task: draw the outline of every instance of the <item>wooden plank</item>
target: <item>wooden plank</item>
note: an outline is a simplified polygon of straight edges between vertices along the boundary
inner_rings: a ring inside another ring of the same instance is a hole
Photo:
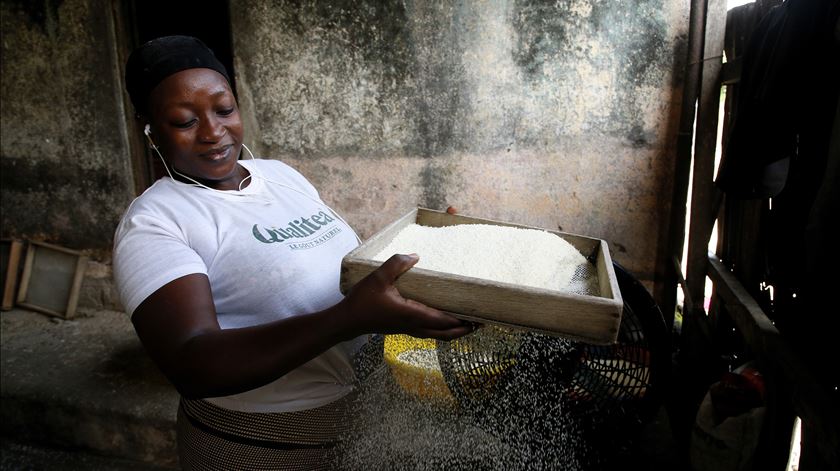
[[[607,298],[615,300],[621,300],[621,294],[617,283],[617,279],[614,270],[614,266],[610,255],[606,241],[601,240],[597,248],[596,265],[599,283],[599,287],[601,296]]]
[[[617,336],[623,305],[606,243],[597,239],[554,231],[548,231],[582,247],[594,247],[601,292],[601,296],[587,296],[555,290],[541,289],[415,268],[401,276],[395,285],[403,296],[451,313],[462,318],[529,329],[595,344],[613,344]],[[403,227],[414,221],[435,227],[457,224],[490,224],[495,225],[495,221],[422,209],[408,213],[375,235],[370,240],[347,255],[342,262],[340,288],[345,293],[363,278],[380,266],[382,262],[371,260]],[[509,227],[534,228],[510,223],[502,223]]]
[[[3,284],[2,305],[0,309],[5,310],[9,310],[14,306],[15,296],[15,291],[19,278],[21,257],[23,252],[23,242],[16,240],[3,240],[3,261],[2,265],[3,269]]]
[[[692,305],[686,305],[684,316],[704,315],[704,290],[707,260],[707,247],[713,226],[714,214],[712,207],[716,190],[713,184],[714,161],[717,144],[718,115],[720,98],[720,72],[725,28],[726,8],[726,0],[709,0],[708,5],[703,63],[701,94],[698,104],[692,188],[691,221],[689,233],[686,278],[686,286],[692,301]]]
[[[839,463],[838,454],[840,450],[840,406],[833,399],[830,393],[823,388],[800,356],[795,353],[760,307],[734,275],[713,255],[709,255],[709,274],[716,286],[717,291],[726,303],[727,310],[752,351],[761,361],[776,366],[784,377],[783,386],[790,395],[793,408],[819,439],[828,462]]]
[[[780,336],[779,332],[758,304],[737,279],[718,259],[715,254],[708,254],[709,266],[709,276],[712,280],[719,295],[724,299],[736,325],[748,344],[757,352],[765,352],[767,343]]]
[[[703,34],[706,18],[706,0],[691,0],[689,12],[689,26],[685,74],[674,160],[675,161],[667,246],[667,251],[664,255],[664,272],[661,283],[657,279],[657,285],[661,284],[662,288],[657,290],[657,297],[663,312],[666,324],[670,328],[673,324],[676,305],[677,274],[669,261],[674,258],[681,259],[685,241],[686,203],[688,191],[693,138],[696,103],[700,85],[700,68],[703,44]]]
[[[69,319],[74,318],[78,304],[82,284],[87,266],[88,258],[85,256],[78,256],[76,263],[75,273],[72,280],[66,308],[64,312],[64,318]]]
[[[685,284],[685,280],[684,276],[682,272],[681,263],[679,259],[673,256],[672,261],[674,271],[676,274],[677,280],[679,284],[678,287],[682,290],[684,298],[686,304],[691,305],[690,294],[687,290]]]

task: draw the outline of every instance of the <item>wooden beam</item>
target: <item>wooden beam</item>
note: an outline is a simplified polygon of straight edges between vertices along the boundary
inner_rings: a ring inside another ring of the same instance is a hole
[[[686,286],[693,304],[687,305],[683,316],[692,317],[704,314],[704,290],[707,260],[707,247],[713,226],[714,216],[713,205],[716,190],[713,183],[715,154],[717,145],[718,114],[720,102],[720,78],[726,21],[726,0],[709,0],[708,7],[703,58],[702,83],[697,116],[692,189],[692,193],[686,277]]]
[[[758,304],[737,279],[718,259],[714,254],[708,254],[709,268],[709,276],[714,284],[718,294],[724,301],[737,327],[753,351],[758,354],[765,352],[767,343],[774,343],[774,339],[780,335],[778,330],[766,315]]]
[[[833,401],[831,393],[823,388],[805,361],[791,348],[758,304],[730,271],[712,254],[708,254],[709,275],[715,284],[716,291],[726,304],[727,310],[752,351],[760,361],[774,365],[778,368],[783,377],[783,386],[790,394],[794,411],[821,437],[822,451],[830,462],[837,463],[840,452],[840,405]]]
[[[673,258],[681,258],[685,239],[686,203],[689,181],[696,103],[700,87],[700,69],[703,46],[703,34],[706,18],[706,0],[691,0],[686,64],[678,132],[676,141],[675,162],[671,204],[669,217],[668,246],[664,265],[663,286],[660,303],[667,327],[672,327],[676,304],[677,275],[672,264],[668,261]]]
[[[676,257],[672,257],[671,261],[673,265],[674,272],[675,272],[678,284],[679,289],[681,289],[683,293],[685,304],[691,304],[690,295],[687,290],[685,284],[685,279],[682,270],[681,265],[681,261]]]

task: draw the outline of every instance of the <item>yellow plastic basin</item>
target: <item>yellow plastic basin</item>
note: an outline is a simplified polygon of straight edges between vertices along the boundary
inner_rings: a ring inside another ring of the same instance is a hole
[[[421,400],[453,401],[453,397],[445,382],[437,359],[436,344],[434,340],[416,338],[406,335],[387,335],[385,339],[384,352],[384,358],[396,382],[405,392]]]

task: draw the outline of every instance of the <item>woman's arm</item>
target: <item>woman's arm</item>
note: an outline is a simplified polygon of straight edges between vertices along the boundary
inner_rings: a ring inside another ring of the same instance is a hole
[[[225,396],[250,390],[273,381],[317,356],[338,343],[366,333],[404,333],[415,336],[449,340],[464,335],[472,330],[472,325],[422,304],[403,298],[394,286],[395,280],[418,261],[417,255],[395,255],[370,275],[358,283],[341,302],[320,312],[297,316],[253,327],[222,330],[218,323],[208,280],[204,274],[187,275],[164,285],[140,304],[131,318],[139,337],[152,358],[183,396],[193,398]]]

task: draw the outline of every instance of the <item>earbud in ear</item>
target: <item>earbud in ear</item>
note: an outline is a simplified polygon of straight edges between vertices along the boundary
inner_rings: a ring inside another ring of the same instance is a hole
[[[150,126],[149,124],[146,124],[144,128],[144,133],[149,143],[153,149],[157,150],[157,147],[151,137],[151,133]]]
[[[144,133],[151,147],[159,157],[165,168],[169,177],[174,179],[170,170],[166,162],[163,157],[158,148],[155,144],[151,137],[151,133],[150,124],[146,124],[144,127]]]

